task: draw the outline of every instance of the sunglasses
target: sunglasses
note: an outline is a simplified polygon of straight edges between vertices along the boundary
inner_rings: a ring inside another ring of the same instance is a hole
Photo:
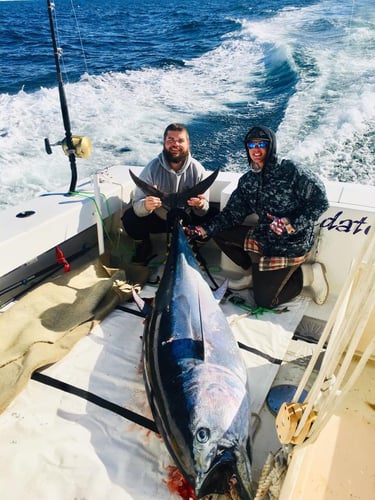
[[[267,148],[268,144],[268,141],[263,141],[257,142],[249,141],[251,142],[247,142],[247,147],[250,149],[255,149],[256,147],[263,148]]]

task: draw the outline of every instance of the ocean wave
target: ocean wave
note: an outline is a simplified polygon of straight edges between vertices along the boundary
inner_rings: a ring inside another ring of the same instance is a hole
[[[78,41],[69,37],[64,47],[63,74],[73,134],[90,135],[93,145],[92,157],[77,163],[80,178],[113,164],[145,165],[160,150],[162,133],[166,125],[174,120],[184,122],[191,132],[193,153],[208,168],[242,171],[247,168],[242,138],[253,124],[262,123],[277,131],[280,154],[311,167],[328,179],[374,184],[375,174],[373,165],[375,108],[373,59],[375,54],[374,10],[355,11],[335,0],[318,3],[271,2],[266,10],[240,1],[230,4],[218,0],[205,7],[198,2],[180,7],[166,0],[161,7],[140,1],[136,12],[129,2],[114,2],[109,8],[94,0],[77,11],[85,49],[83,58]],[[46,13],[36,1],[34,11],[12,7],[12,20],[4,16],[0,34],[9,33],[12,45],[0,41],[0,166],[2,179],[1,204],[15,204],[30,195],[69,184],[68,160],[59,146],[53,147],[53,156],[47,156],[44,150],[44,138],[49,137],[52,145],[62,141],[64,135],[51,42],[46,25]],[[64,12],[59,34],[67,32],[70,20],[68,12]],[[24,31],[25,19],[31,25]]]

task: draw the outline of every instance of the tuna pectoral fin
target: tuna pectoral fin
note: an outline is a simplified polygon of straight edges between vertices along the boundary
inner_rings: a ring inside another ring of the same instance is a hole
[[[171,342],[163,344],[163,348],[164,354],[166,358],[178,360],[191,360],[193,363],[193,360],[204,360],[203,342],[187,338],[181,339],[171,339]]]
[[[217,302],[220,303],[220,302],[223,298],[227,290],[228,284],[228,279],[225,279],[225,280],[219,288],[213,292],[214,297]]]

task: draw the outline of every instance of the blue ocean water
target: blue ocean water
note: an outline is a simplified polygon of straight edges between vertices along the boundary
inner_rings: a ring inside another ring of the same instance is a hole
[[[169,0],[55,0],[54,14],[59,47],[64,51],[60,60],[73,135],[89,135],[94,146],[91,158],[77,160],[80,179],[114,164],[145,165],[161,148],[162,131],[172,121],[186,123],[191,135],[193,154],[209,169],[244,171],[247,167],[242,138],[253,124],[265,124],[277,132],[280,155],[309,166],[327,179],[368,184],[375,184],[375,11],[372,0],[266,0],[262,2],[216,0],[180,2]],[[53,147],[53,155],[44,152],[44,137],[54,145],[64,138],[47,5],[45,0],[0,1],[0,209],[32,197],[42,192],[70,186],[70,164],[59,146]]]

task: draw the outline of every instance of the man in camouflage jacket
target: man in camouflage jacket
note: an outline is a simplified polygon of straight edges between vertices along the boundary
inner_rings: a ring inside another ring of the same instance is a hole
[[[245,270],[245,276],[237,282],[231,281],[228,286],[238,290],[253,284],[255,300],[258,306],[273,307],[290,300],[299,294],[304,286],[312,286],[314,300],[320,304],[324,303],[328,294],[328,285],[324,266],[320,263],[304,264],[314,243],[314,227],[316,222],[329,206],[324,185],[314,173],[287,160],[278,161],[277,154],[276,137],[273,131],[263,125],[252,128],[245,137],[245,146],[250,168],[239,180],[237,188],[233,192],[223,210],[208,222],[194,229],[203,238],[211,236],[226,255]],[[257,214],[257,221],[255,227],[243,226],[244,219],[251,214]]]

